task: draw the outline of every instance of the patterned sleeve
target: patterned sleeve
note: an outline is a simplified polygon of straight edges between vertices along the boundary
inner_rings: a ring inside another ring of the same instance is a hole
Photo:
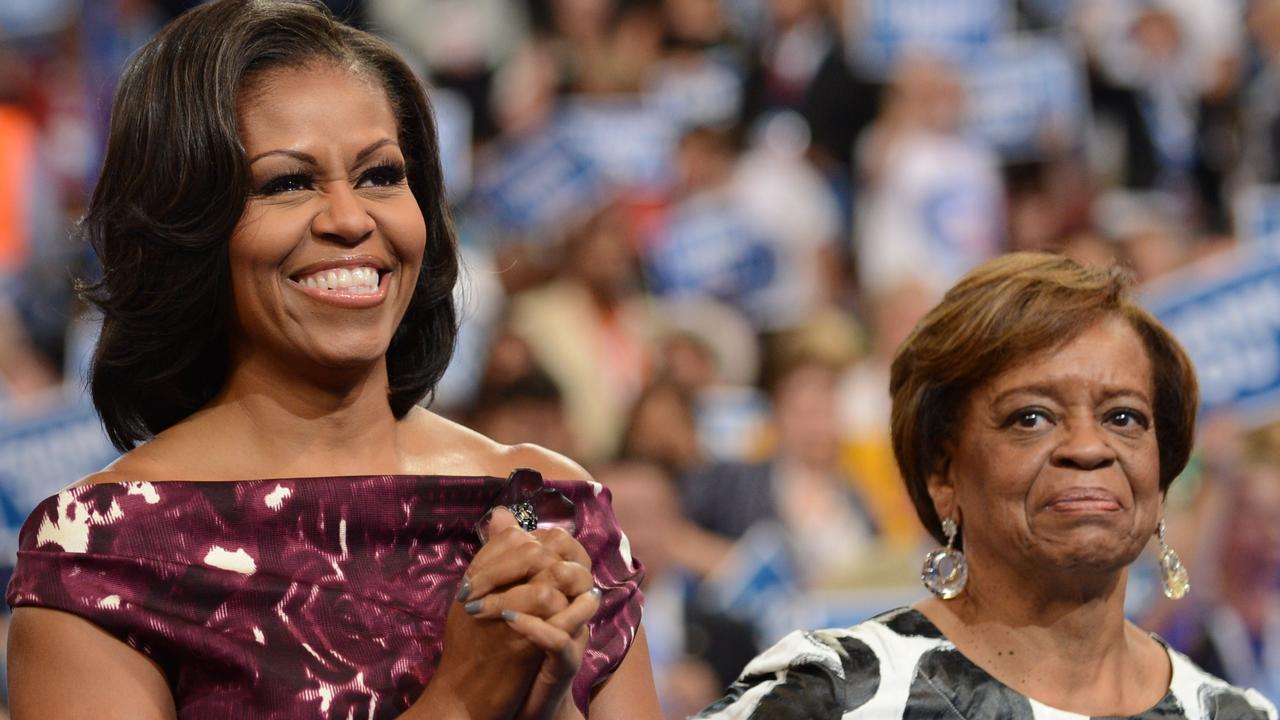
[[[845,633],[829,631],[795,631],[751,661],[723,698],[709,706],[695,717],[705,720],[838,720],[846,713],[862,706],[874,696],[879,686],[879,669],[876,654],[865,643]]]
[[[143,558],[130,543],[153,542],[154,538],[133,531],[133,526],[125,520],[139,506],[153,501],[149,489],[140,484],[89,486],[64,491],[40,504],[30,515],[21,531],[17,567],[7,589],[6,601],[12,608],[30,606],[54,609],[74,614],[91,622],[163,664],[166,657],[180,649],[175,640],[204,625],[211,610],[246,584],[248,578],[238,573],[218,573],[220,582],[193,582],[193,577],[207,571],[159,558]],[[197,497],[173,507],[174,517],[199,515],[200,509]]]
[[[608,489],[596,482],[548,482],[547,485],[563,491],[575,503],[578,523],[577,538],[591,558],[593,576],[602,593],[599,610],[590,622],[590,639],[584,655],[582,667],[575,679],[573,689],[575,702],[585,715],[592,689],[606,680],[616,669],[632,646],[641,621],[642,597],[640,586],[644,573],[642,564],[631,556],[629,541],[617,522],[611,506],[611,495]]]

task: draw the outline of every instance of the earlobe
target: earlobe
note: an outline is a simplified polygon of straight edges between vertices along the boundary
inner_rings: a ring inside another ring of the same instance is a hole
[[[949,463],[944,461],[938,471],[929,474],[927,481],[927,488],[935,510],[939,518],[955,518],[956,511],[954,485],[949,473]]]

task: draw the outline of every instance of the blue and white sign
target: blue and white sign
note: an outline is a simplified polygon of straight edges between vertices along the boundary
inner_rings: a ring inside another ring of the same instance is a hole
[[[681,127],[704,126],[726,126],[732,124],[740,113],[743,100],[743,73],[735,59],[723,52],[713,50],[692,58],[681,58],[659,62],[650,72],[644,88],[645,103]]]
[[[1266,256],[1246,248],[1230,256],[1209,258],[1166,280],[1144,297],[1144,303],[1173,333],[1183,345],[1195,366],[1200,386],[1202,412],[1231,408],[1248,424],[1266,423],[1280,417],[1280,258]]]
[[[1024,36],[1001,41],[976,56],[968,71],[967,123],[969,132],[1009,160],[1018,160],[1038,157],[1055,148],[1067,149],[1080,147],[1087,122],[1085,85],[1080,69],[1083,65],[1072,48],[1059,38]]]
[[[1000,38],[1012,26],[1008,0],[846,0],[846,43],[851,63],[872,77],[887,79],[903,56],[920,53],[948,61],[966,62]]]
[[[741,309],[756,322],[767,313],[768,292],[779,274],[779,253],[773,242],[743,221],[731,202],[702,198],[687,203],[673,212],[669,223],[650,251],[648,265],[651,290],[662,296],[703,295],[722,300]]]
[[[670,182],[672,175],[671,161],[679,138],[679,128],[675,118],[635,98],[574,98],[566,101],[557,119],[558,131],[577,153],[595,164],[601,171],[602,179],[616,186],[629,187],[663,187]]]
[[[478,168],[476,198],[480,211],[503,232],[524,235],[537,235],[551,232],[561,227],[567,219],[590,211],[602,201],[604,190],[601,173],[596,164],[580,152],[560,133],[551,132],[517,143],[510,143]]]
[[[783,608],[789,606],[800,590],[799,581],[785,530],[776,523],[762,521],[752,525],[734,545],[730,553],[702,584],[700,593],[707,606],[741,620],[757,623],[758,628]]]
[[[12,567],[16,557],[18,534],[27,515],[40,501],[86,475],[99,470],[117,457],[118,453],[110,444],[93,407],[84,399],[77,398],[33,416],[11,416],[0,418],[0,552],[0,568]]]

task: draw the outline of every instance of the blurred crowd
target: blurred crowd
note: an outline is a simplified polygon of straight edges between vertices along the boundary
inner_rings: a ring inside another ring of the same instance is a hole
[[[1121,261],[1145,288],[1250,242],[1242,215],[1280,174],[1280,0],[328,0],[335,12],[395,43],[431,86],[465,270],[458,292],[464,320],[456,357],[431,406],[504,442],[535,442],[580,460],[610,491],[635,555],[647,564],[645,620],[662,700],[670,717],[682,717],[714,698],[764,642],[793,627],[855,622],[892,602],[920,597],[916,567],[929,544],[896,473],[888,436],[888,370],[895,348],[943,290],[979,261],[1012,250],[1050,250],[1090,263]],[[0,0],[0,431],[20,433],[28,420],[83,394],[81,372],[94,325],[73,293],[75,279],[94,275],[94,258],[73,231],[98,171],[114,82],[130,53],[193,0]],[[1280,699],[1280,427],[1219,413],[1206,419],[1200,454],[1170,496],[1170,538],[1192,573],[1193,598],[1175,606],[1154,600],[1155,575],[1131,577],[1133,613],[1211,671]],[[5,498],[3,515],[15,526],[30,507]],[[42,476],[46,495],[76,478]]]

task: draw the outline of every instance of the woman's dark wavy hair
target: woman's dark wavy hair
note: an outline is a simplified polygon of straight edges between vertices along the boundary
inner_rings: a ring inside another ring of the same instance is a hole
[[[395,113],[409,184],[426,221],[427,237],[424,260],[412,299],[388,349],[389,403],[397,419],[433,390],[451,358],[458,326],[452,292],[458,273],[456,245],[443,184],[434,118],[422,86],[410,69],[384,41],[338,22],[321,3],[309,0],[217,0],[184,13],[141,49],[126,68],[115,97],[104,167],[80,231],[96,251],[104,271],[99,281],[81,286],[86,298],[103,312],[103,325],[90,372],[91,395],[113,445],[125,451],[192,414],[219,393],[228,376],[230,301],[228,243],[249,195],[249,167],[238,128],[237,101],[241,91],[264,72],[330,59],[380,80]]]

